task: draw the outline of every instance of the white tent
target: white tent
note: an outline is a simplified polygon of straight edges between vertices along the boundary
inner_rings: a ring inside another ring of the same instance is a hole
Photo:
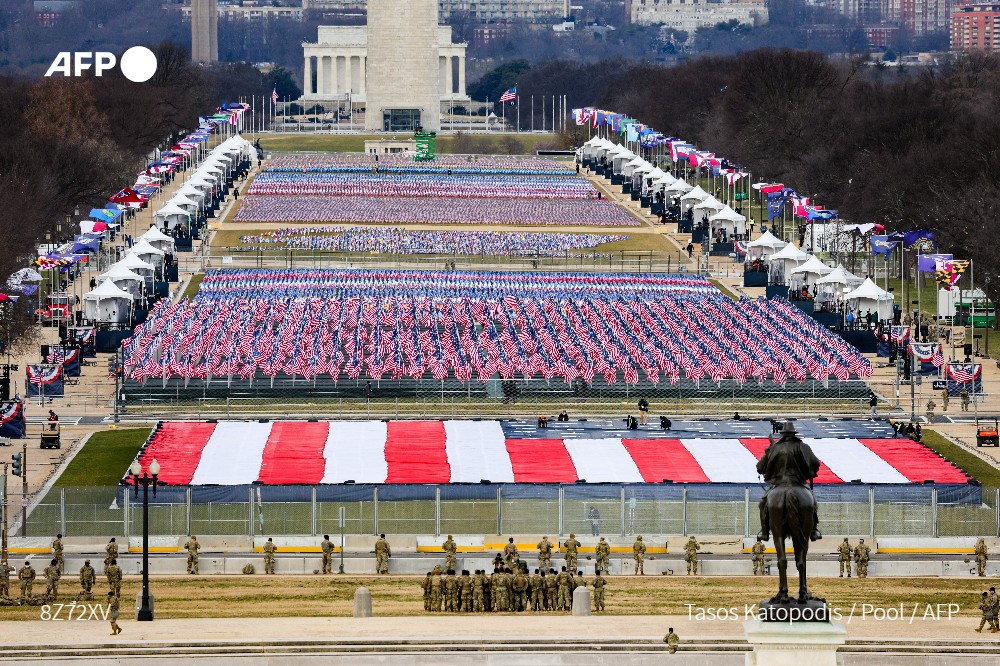
[[[673,195],[679,195],[693,190],[693,187],[688,184],[682,179],[677,179],[674,183],[666,188],[666,192]]]
[[[850,309],[854,311],[857,316],[863,316],[868,311],[877,312],[880,320],[884,320],[892,317],[894,298],[890,293],[878,287],[870,278],[866,278],[860,286],[844,295],[844,300],[848,302]]]
[[[91,321],[106,323],[123,323],[128,322],[130,315],[130,310],[133,299],[132,294],[122,290],[111,280],[104,280],[95,289],[83,295],[83,302],[84,316]]]
[[[129,249],[129,254],[137,256],[145,262],[152,263],[154,266],[162,264],[163,258],[166,253],[150,244],[147,240],[141,238]]]
[[[96,279],[97,282],[110,281],[114,283],[116,287],[131,294],[134,298],[140,296],[145,281],[144,277],[119,264],[115,264],[106,272],[100,275]]]
[[[196,215],[200,204],[182,195],[176,195],[169,200],[167,205],[173,204],[180,207],[188,212],[192,216]]]
[[[705,192],[700,186],[696,186],[681,197],[681,202],[699,202],[704,200],[710,196],[709,193]]]
[[[694,220],[699,223],[707,220],[716,212],[722,209],[725,205],[717,200],[714,196],[708,195],[704,200],[691,206],[694,214]]]
[[[122,266],[131,270],[151,280],[155,271],[154,265],[144,261],[135,254],[128,254],[121,260],[113,264],[111,268],[118,266]]]
[[[787,279],[793,269],[809,260],[810,256],[801,250],[792,243],[788,243],[782,249],[772,253],[767,259],[771,265],[770,273],[774,284],[788,284]]]
[[[834,270],[825,264],[814,255],[808,258],[804,263],[791,270],[791,275],[801,275],[805,280],[809,276],[821,277],[830,273]]]
[[[716,212],[709,217],[709,221],[713,230],[718,229],[725,229],[729,235],[736,233],[742,234],[745,233],[745,224],[746,218],[727,205],[723,205],[722,209]]]
[[[774,236],[770,231],[766,231],[758,238],[748,243],[748,248],[763,248],[767,250],[777,250],[783,248],[787,243]]]
[[[206,196],[206,192],[188,183],[186,183],[176,191],[176,195],[182,196],[188,199],[196,202],[200,205],[204,204]]]
[[[154,219],[157,225],[170,229],[182,224],[190,224],[191,213],[175,203],[168,203],[165,206],[155,212]]]
[[[854,275],[839,265],[835,269],[828,274],[816,280],[816,284],[826,284],[857,287],[863,283],[863,279]]]
[[[622,168],[622,172],[626,178],[631,178],[637,168],[648,163],[642,158],[637,156],[631,160],[624,164]]]
[[[174,239],[164,234],[155,227],[151,227],[146,232],[139,237],[140,240],[144,240],[154,247],[166,253],[173,253],[175,248]]]

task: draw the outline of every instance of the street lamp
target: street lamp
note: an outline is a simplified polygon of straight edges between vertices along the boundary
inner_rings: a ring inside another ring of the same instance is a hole
[[[161,467],[154,457],[148,467],[149,476],[143,472],[142,467],[138,460],[133,461],[130,470],[133,478],[134,496],[138,499],[138,491],[140,484],[143,488],[143,534],[142,567],[142,581],[141,604],[137,614],[137,621],[153,621],[152,597],[149,591],[149,568],[148,564],[149,546],[148,500],[149,488],[153,487],[153,495],[156,496],[156,488],[158,484],[158,475]]]

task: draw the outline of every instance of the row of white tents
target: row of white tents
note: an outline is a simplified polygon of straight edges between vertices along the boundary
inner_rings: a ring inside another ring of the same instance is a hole
[[[103,323],[127,323],[130,318],[135,302],[152,289],[157,269],[163,266],[165,255],[174,253],[174,240],[154,227],[150,227],[129,250],[125,257],[109,267],[107,271],[96,277],[97,287],[83,296],[83,313],[88,320]]]
[[[195,170],[184,184],[165,205],[154,213],[154,220],[157,227],[169,231],[182,224],[190,228],[192,221],[197,219],[199,214],[211,206],[213,193],[223,187],[229,175],[239,161],[253,149],[250,142],[237,135],[229,138],[215,147],[200,166]]]
[[[793,244],[782,241],[768,231],[747,245],[747,261],[759,259],[768,263],[772,276],[783,277],[785,283],[794,290],[808,284],[814,284],[817,289],[816,300],[838,304],[844,303],[850,309],[860,314],[870,311],[877,313],[880,319],[892,317],[894,298],[892,294],[880,288],[869,278],[863,278],[853,275],[842,266],[832,267],[825,264],[814,255],[807,254]]]
[[[746,217],[720,201],[699,186],[693,186],[652,164],[620,144],[616,144],[604,138],[594,137],[583,145],[580,156],[598,161],[605,156],[613,174],[620,174],[625,180],[631,180],[633,188],[638,188],[642,195],[653,197],[658,193],[663,193],[665,200],[679,196],[682,214],[693,209],[695,223],[708,221],[712,232],[723,228],[731,237],[734,233],[746,234]]]

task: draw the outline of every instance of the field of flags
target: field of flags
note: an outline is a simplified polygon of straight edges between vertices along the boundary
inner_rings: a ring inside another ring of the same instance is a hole
[[[443,197],[521,199],[525,198],[548,199],[598,199],[598,190],[583,178],[564,176],[453,175],[444,178],[439,175],[413,174],[354,174],[332,173],[280,173],[267,171],[256,178],[248,191],[248,195],[310,195],[400,197]]]
[[[619,235],[478,231],[454,231],[410,230],[393,227],[298,227],[284,228],[255,235],[240,236],[240,244],[251,250],[300,249],[358,253],[523,256],[561,256],[571,251],[593,248],[602,244],[627,240],[629,236]]]
[[[732,302],[701,277],[660,275],[544,274],[508,272],[443,272],[387,270],[259,270],[209,271],[194,301],[163,302],[125,344],[124,376],[133,381],[179,379],[242,379],[284,376],[347,378],[453,378],[462,382],[514,377],[593,381],[598,374],[607,383],[676,382],[683,378],[785,383],[870,376],[871,364],[856,350],[784,301],[758,299]]]
[[[401,154],[379,155],[360,153],[338,153],[325,155],[276,157],[269,162],[266,172],[280,173],[284,172],[301,173],[370,173],[377,168],[380,173],[432,174],[459,175],[503,175],[507,176],[528,175],[570,176],[574,172],[566,165],[548,158],[533,156],[470,155],[437,155],[433,161],[416,162],[411,155]]]
[[[234,219],[238,222],[364,223],[373,224],[447,224],[634,227],[641,223],[618,205],[601,199],[598,190],[585,179],[557,161],[538,157],[478,156],[443,156],[421,163],[406,155],[339,154],[335,155],[282,157],[274,159],[255,180]]]
[[[622,208],[606,200],[484,199],[401,198],[364,196],[246,196],[235,218],[237,222],[371,223],[380,224],[446,224],[619,227],[640,226],[640,222]]]

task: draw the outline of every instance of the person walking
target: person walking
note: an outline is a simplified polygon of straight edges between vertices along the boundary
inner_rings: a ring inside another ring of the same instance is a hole
[[[109,609],[108,616],[110,621],[111,631],[111,635],[116,635],[121,633],[122,629],[117,623],[120,613],[120,598],[113,593],[115,592],[108,591],[108,601]]]

